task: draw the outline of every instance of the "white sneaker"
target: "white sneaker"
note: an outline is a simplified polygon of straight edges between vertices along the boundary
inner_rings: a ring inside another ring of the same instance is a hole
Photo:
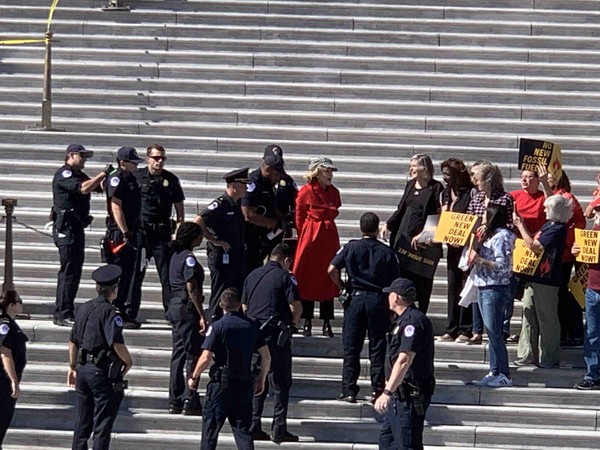
[[[509,387],[513,385],[513,381],[505,375],[503,374],[499,374],[499,375],[489,382],[488,382],[487,386],[492,387]]]
[[[496,378],[496,377],[491,371],[486,375],[479,381],[474,381],[473,384],[477,386],[487,386],[490,382]]]

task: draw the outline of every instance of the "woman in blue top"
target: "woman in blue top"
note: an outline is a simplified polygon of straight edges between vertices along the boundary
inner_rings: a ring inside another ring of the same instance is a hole
[[[503,339],[502,328],[506,304],[510,299],[509,287],[512,270],[512,256],[516,235],[507,228],[509,221],[506,212],[506,208],[502,205],[490,203],[486,209],[486,223],[482,238],[482,245],[476,253],[473,249],[470,256],[474,265],[472,269],[475,277],[474,283],[478,288],[478,303],[489,340],[490,364],[490,372],[475,384],[481,386],[499,387],[512,385],[509,371],[507,350]]]

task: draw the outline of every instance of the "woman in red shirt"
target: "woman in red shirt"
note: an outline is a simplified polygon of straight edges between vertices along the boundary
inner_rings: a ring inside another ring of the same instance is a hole
[[[323,319],[323,336],[333,337],[330,321],[333,317],[334,308],[333,299],[339,294],[339,290],[327,274],[328,265],[340,247],[338,232],[334,220],[338,215],[341,202],[339,190],[332,184],[333,172],[337,170],[330,158],[319,157],[311,160],[305,177],[308,183],[301,188],[296,199],[296,224],[298,232],[298,244],[293,268],[293,272],[297,278],[303,309],[302,316],[305,320],[303,333],[309,337],[312,333],[312,320],[314,316],[314,302],[320,302],[320,319]]]

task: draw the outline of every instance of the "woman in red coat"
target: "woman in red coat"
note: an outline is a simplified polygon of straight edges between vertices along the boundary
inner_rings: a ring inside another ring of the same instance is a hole
[[[339,294],[339,290],[329,277],[327,273],[328,265],[340,247],[338,232],[334,220],[338,215],[341,204],[340,194],[337,188],[332,185],[333,172],[337,170],[330,158],[320,158],[311,159],[306,176],[308,183],[301,188],[296,199],[296,224],[298,232],[298,244],[294,263],[293,272],[297,278],[303,308],[303,312],[301,317],[305,319],[304,328],[304,335],[309,337],[312,333],[312,320],[314,316],[314,302],[320,302],[320,319],[323,319],[323,335],[333,337],[330,320],[333,319],[333,298]]]

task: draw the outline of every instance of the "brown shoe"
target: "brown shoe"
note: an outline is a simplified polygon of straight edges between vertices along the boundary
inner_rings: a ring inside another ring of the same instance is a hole
[[[470,339],[468,336],[463,334],[464,335],[459,335],[455,340],[454,342],[459,343],[467,343]]]
[[[442,341],[454,341],[455,338],[451,335],[449,333],[445,333],[444,335],[438,337],[437,340]]]
[[[480,334],[474,334],[466,343],[466,345],[478,345],[482,344],[482,335]]]

